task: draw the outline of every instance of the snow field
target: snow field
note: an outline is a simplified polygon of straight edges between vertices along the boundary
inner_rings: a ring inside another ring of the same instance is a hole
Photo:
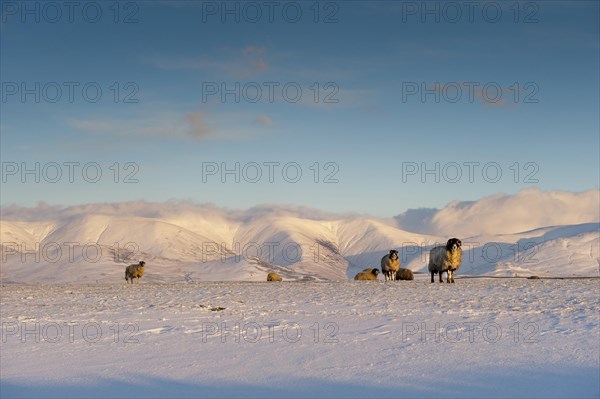
[[[431,284],[422,275],[412,282],[298,282],[266,283],[238,282],[175,284],[47,285],[3,285],[2,290],[2,397],[301,397],[475,397],[485,395],[499,397],[597,397],[600,389],[599,366],[600,342],[598,280],[457,279],[457,284]]]

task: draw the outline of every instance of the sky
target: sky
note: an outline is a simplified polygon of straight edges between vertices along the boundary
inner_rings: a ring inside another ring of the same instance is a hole
[[[577,192],[599,188],[600,174],[600,65],[599,3],[595,1],[471,2],[330,1],[264,2],[135,1],[27,2],[2,1],[0,8],[0,154],[2,165],[0,205],[69,205],[104,202],[184,200],[240,210],[264,204],[305,206],[335,212],[354,212],[386,217],[414,208],[441,208],[453,200],[473,200],[498,193],[513,194],[528,188]]]

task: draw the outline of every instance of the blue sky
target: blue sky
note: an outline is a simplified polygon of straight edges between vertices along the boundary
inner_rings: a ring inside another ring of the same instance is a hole
[[[71,204],[136,200],[159,201],[178,199],[242,209],[261,204],[293,204],[333,211],[392,216],[409,208],[441,207],[453,200],[469,200],[500,192],[513,193],[532,186],[547,190],[581,191],[599,187],[599,51],[599,3],[594,1],[478,2],[343,2],[273,2],[272,21],[266,3],[220,2],[83,2],[71,11],[60,1],[55,9],[45,2],[1,2],[1,111],[2,205]],[[233,170],[238,163],[240,171],[221,176],[222,167]],[[240,96],[231,93],[221,97],[223,87]],[[421,176],[423,167],[435,172]],[[299,89],[303,97],[292,103]],[[35,172],[21,176],[25,167]]]

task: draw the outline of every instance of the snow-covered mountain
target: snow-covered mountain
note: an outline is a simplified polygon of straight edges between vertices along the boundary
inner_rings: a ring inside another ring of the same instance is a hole
[[[118,282],[124,279],[124,266],[142,259],[148,263],[145,280],[158,282],[234,280],[263,281],[268,271],[276,271],[289,280],[346,280],[365,267],[379,267],[381,257],[393,248],[400,251],[402,265],[416,272],[426,272],[429,248],[447,240],[449,236],[409,232],[398,227],[397,220],[380,219],[354,215],[334,215],[302,208],[282,207],[257,207],[244,212],[186,203],[153,204],[137,203],[101,204],[62,208],[43,207],[33,208],[4,207],[0,228],[2,251],[1,278],[6,282],[46,283],[57,282]],[[529,231],[492,234],[487,233],[489,224],[483,215],[480,220],[485,232],[472,236],[457,236],[463,240],[463,263],[458,275],[528,276],[533,274],[552,276],[598,276],[600,261],[600,225],[593,215],[584,212],[591,222],[556,226],[541,226]],[[473,209],[483,205],[470,203],[469,218],[473,218]],[[438,216],[449,212],[445,209],[437,212]],[[457,221],[457,231],[464,231]],[[448,206],[457,209],[457,203]],[[539,211],[534,218],[539,221]]]

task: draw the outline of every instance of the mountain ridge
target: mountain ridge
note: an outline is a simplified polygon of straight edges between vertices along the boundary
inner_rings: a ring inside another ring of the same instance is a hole
[[[448,237],[415,233],[397,228],[377,218],[359,218],[314,220],[286,214],[267,214],[257,218],[246,218],[244,222],[228,215],[202,212],[153,216],[95,214],[88,206],[85,213],[71,214],[63,218],[37,222],[27,221],[1,220],[2,262],[1,276],[3,280],[29,283],[119,281],[124,265],[144,259],[148,265],[147,280],[159,281],[212,280],[239,280],[262,281],[270,269],[285,274],[286,280],[338,280],[351,279],[355,273],[367,267],[379,267],[379,260],[391,249],[399,249],[402,266],[417,272],[426,272],[428,250],[435,245],[443,244]],[[457,274],[490,275],[540,274],[545,275],[598,275],[600,232],[600,223],[586,223],[574,225],[547,226],[512,234],[484,234],[463,238],[463,265]]]

